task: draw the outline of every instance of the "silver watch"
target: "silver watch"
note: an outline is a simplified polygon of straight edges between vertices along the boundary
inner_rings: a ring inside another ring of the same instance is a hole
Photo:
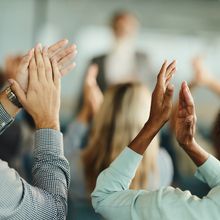
[[[6,87],[6,91],[5,89],[8,98],[10,101],[11,102],[16,106],[19,108],[22,108],[22,106],[19,101],[17,97],[13,91],[12,91],[10,87],[8,87],[7,89]]]

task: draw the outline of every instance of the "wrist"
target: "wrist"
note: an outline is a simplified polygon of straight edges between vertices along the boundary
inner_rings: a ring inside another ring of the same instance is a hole
[[[180,143],[179,141],[179,145],[185,150],[187,150],[194,149],[197,145],[197,143],[195,139],[193,138],[192,140],[187,142],[188,143]]]
[[[193,141],[189,144],[187,146],[185,145],[184,144],[183,149],[188,155],[191,159],[196,165],[196,166],[200,166],[208,159],[209,155],[193,138]]]
[[[138,134],[130,144],[129,147],[136,152],[142,155],[143,155],[150,143],[153,139],[160,129],[161,128],[156,127],[152,122],[148,121],[147,121],[143,128],[141,130]]]
[[[6,111],[11,117],[15,117],[16,115],[20,110],[20,108],[19,108],[15,105],[9,100],[7,95],[6,92],[7,91],[3,91],[0,95],[0,101],[2,105]]]
[[[37,120],[33,120],[35,121],[35,125],[37,130],[42,129],[51,129],[55,130],[60,131],[60,128],[59,119],[46,119],[48,120],[42,119],[35,119]]]

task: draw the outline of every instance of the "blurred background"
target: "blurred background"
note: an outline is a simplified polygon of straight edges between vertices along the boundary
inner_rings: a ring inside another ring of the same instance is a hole
[[[127,10],[133,12],[138,18],[141,26],[136,42],[138,47],[150,57],[154,72],[156,74],[161,63],[165,58],[170,59],[177,59],[178,65],[178,70],[174,80],[178,86],[183,79],[188,80],[192,77],[192,72],[191,59],[198,54],[204,54],[206,57],[205,62],[212,71],[219,76],[220,41],[220,30],[219,26],[220,20],[220,2],[217,0],[187,0],[183,2],[175,0],[157,0],[155,1],[145,0],[41,0],[0,0],[0,28],[1,32],[0,39],[0,59],[1,65],[4,65],[5,57],[11,54],[22,53],[26,51],[39,41],[45,44],[51,44],[61,38],[68,38],[71,42],[75,42],[78,46],[77,67],[73,72],[63,79],[62,104],[61,118],[64,124],[72,115],[75,111],[84,73],[90,59],[109,50],[112,39],[112,34],[109,26],[111,17],[115,11],[122,10]],[[201,119],[199,122],[206,126],[210,126],[214,114],[219,105],[217,98],[206,91],[196,91],[196,97],[199,92],[197,101],[201,104],[201,108],[196,108]],[[205,116],[208,107],[209,117]]]
[[[61,120],[62,129],[65,130],[78,113],[82,99],[83,85],[89,64],[94,62],[94,57],[99,57],[105,54],[113,54],[106,63],[115,63],[116,68],[109,68],[117,75],[117,68],[124,72],[126,68],[122,68],[115,61],[117,53],[112,52],[115,45],[115,35],[112,25],[113,18],[116,13],[122,11],[127,11],[136,18],[138,29],[125,48],[132,48],[147,57],[146,74],[143,80],[151,91],[155,83],[155,78],[163,61],[167,59],[171,61],[177,59],[177,70],[173,80],[175,87],[175,100],[178,96],[178,90],[183,80],[195,83],[199,78],[196,73],[200,72],[200,82],[193,91],[196,106],[198,121],[198,138],[201,144],[207,148],[209,152],[220,158],[220,142],[213,140],[213,125],[219,128],[220,114],[216,123],[216,117],[220,107],[219,97],[220,93],[220,84],[213,89],[201,80],[201,73],[206,76],[210,74],[213,81],[220,82],[220,0],[214,0],[130,0],[0,0],[0,66],[4,76],[8,67],[12,56],[23,54],[40,41],[43,45],[50,45],[63,38],[67,38],[72,43],[77,44],[78,52],[76,60],[76,68],[62,80],[62,97]],[[1,158],[8,161],[11,166],[17,168],[22,176],[31,181],[32,148],[28,146],[33,143],[33,123],[27,114],[22,114],[28,126],[24,125],[23,120],[18,121],[14,126],[0,141],[0,147],[8,141],[8,136],[21,145],[15,149],[12,142],[6,154],[4,151]],[[178,148],[173,138],[172,132],[167,125],[160,134],[160,146],[164,147],[172,159],[171,184],[191,191],[197,195],[202,196],[207,192],[208,187],[192,178],[195,169],[189,161]],[[87,217],[79,217],[74,219],[92,219],[93,209],[83,207],[78,207],[81,213],[87,213]],[[128,21],[128,30],[132,26],[132,21]],[[82,127],[75,130],[76,136]],[[215,137],[219,140],[220,132]],[[199,56],[203,58],[199,60],[195,58]],[[72,138],[71,131],[68,138]],[[81,141],[85,145],[86,140]],[[121,63],[124,60],[120,58]],[[142,69],[146,67],[143,64]]]

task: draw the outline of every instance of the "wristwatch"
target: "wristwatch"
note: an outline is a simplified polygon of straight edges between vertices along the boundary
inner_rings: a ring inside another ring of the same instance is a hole
[[[6,87],[6,91],[5,89],[8,98],[10,102],[11,102],[16,106],[19,108],[22,108],[22,106],[14,92],[12,91],[10,87],[8,87],[7,89]]]

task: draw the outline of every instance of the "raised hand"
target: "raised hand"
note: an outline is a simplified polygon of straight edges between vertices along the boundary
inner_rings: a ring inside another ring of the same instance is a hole
[[[176,61],[174,61],[168,65],[167,61],[166,60],[162,66],[157,78],[157,82],[154,90],[152,94],[151,106],[150,115],[148,120],[142,129],[129,146],[131,149],[138,153],[143,155],[146,149],[149,145],[155,136],[164,124],[169,118],[171,114],[172,108],[172,100],[174,88],[172,84],[170,82],[173,75],[176,69]]]
[[[206,67],[204,66],[203,59],[201,56],[198,56],[194,58],[192,63],[193,65],[194,73],[194,77],[192,81],[193,86],[194,85],[203,86],[208,86],[211,80],[213,80],[213,76],[212,75]]]
[[[176,61],[174,61],[168,65],[167,61],[166,60],[162,66],[157,78],[157,82],[154,90],[152,94],[151,109],[150,113],[149,120],[152,124],[157,124],[159,128],[163,126],[169,118],[171,114],[172,108],[173,86],[170,82],[173,75],[176,69]]]
[[[71,71],[75,66],[76,65],[72,61],[77,52],[76,47],[75,45],[71,45],[67,46],[68,42],[67,40],[61,40],[56,43],[48,48],[48,53],[49,59],[57,61],[59,70],[61,75],[64,75]],[[25,92],[27,91],[28,83],[28,69],[29,63],[33,54],[33,49],[27,53],[22,59],[18,68],[17,73],[14,79],[19,83],[21,87]],[[40,44],[39,47],[41,47]]]
[[[194,103],[193,98],[188,87],[186,82],[183,82],[179,94],[179,101],[176,115],[175,124],[175,128],[176,138],[178,142],[183,148],[191,146],[195,140],[194,139],[195,132],[196,128],[196,116]]]
[[[99,109],[103,101],[103,95],[97,83],[98,67],[96,64],[91,64],[93,65],[89,66],[85,79],[84,85],[83,98],[83,106],[78,117],[80,120],[87,123],[92,119]]]
[[[34,56],[32,56],[29,67],[29,80],[26,94],[17,82],[13,80],[11,87],[17,96],[20,102],[26,110],[33,118],[37,129],[44,128],[50,128],[54,129],[59,130],[59,120],[60,98],[60,79],[61,75],[56,61],[54,58],[51,63],[48,55],[47,48],[44,48],[42,52],[39,44],[35,49]]]

